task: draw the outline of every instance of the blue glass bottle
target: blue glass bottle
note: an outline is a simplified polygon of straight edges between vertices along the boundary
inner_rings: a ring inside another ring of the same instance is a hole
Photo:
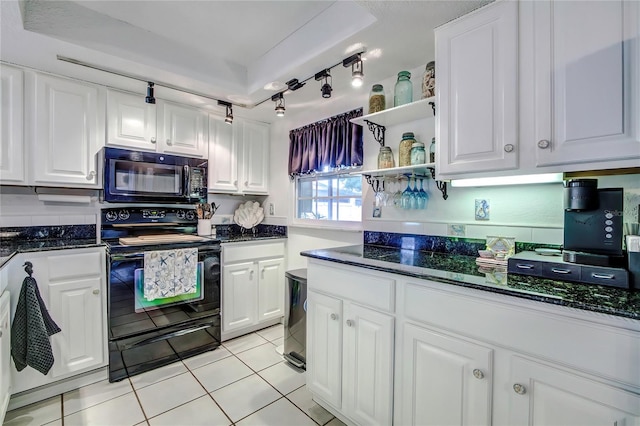
[[[397,81],[395,85],[394,96],[394,107],[410,103],[413,101],[413,90],[412,83],[410,79],[411,75],[409,71],[400,71],[398,74]]]

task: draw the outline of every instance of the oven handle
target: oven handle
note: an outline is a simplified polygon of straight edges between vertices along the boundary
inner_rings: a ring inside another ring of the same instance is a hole
[[[110,261],[116,261],[136,259],[144,259],[144,250],[139,252],[119,254],[110,253],[109,257]],[[219,254],[222,250],[218,247],[211,248],[207,247],[199,247],[199,253],[203,252],[208,253]],[[168,245],[167,249],[172,248]]]
[[[190,172],[190,168],[188,165],[184,165],[184,174],[185,172],[184,184],[185,184],[183,196],[188,197],[190,196],[191,178]]]
[[[171,338],[180,336],[194,332],[211,327],[213,324],[206,324],[195,327],[179,330],[174,332],[153,337],[137,342],[135,346],[151,343],[158,341],[165,340]]]

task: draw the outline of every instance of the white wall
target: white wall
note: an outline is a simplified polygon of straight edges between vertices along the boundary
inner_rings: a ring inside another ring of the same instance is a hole
[[[364,184],[363,217],[363,230],[412,233],[428,235],[453,235],[450,225],[464,225],[464,237],[484,239],[488,235],[514,236],[517,241],[553,244],[563,244],[563,189],[561,183],[512,186],[468,188],[448,188],[449,198],[445,201],[432,180],[423,182],[430,195],[427,210],[406,211],[392,207],[382,207],[382,217],[372,218],[374,195],[369,185]],[[322,230],[295,227],[290,224],[293,213],[293,186],[287,175],[289,131],[325,118],[363,106],[366,115],[368,107],[368,93],[373,82],[367,81],[366,85],[349,93],[334,93],[329,101],[321,99],[319,83],[316,88],[313,81],[300,90],[318,90],[318,98],[316,103],[303,110],[289,111],[282,120],[277,120],[271,127],[271,191],[264,204],[274,203],[277,215],[267,218],[268,223],[289,225],[289,238],[288,242],[289,268],[306,267],[306,259],[298,255],[303,250],[362,243],[362,233],[328,229]],[[637,221],[640,200],[640,177],[636,175],[599,177],[599,187],[625,187],[625,221]],[[386,128],[386,145],[391,147],[397,161],[397,149],[403,132],[411,131],[428,147],[435,132],[435,120],[421,120]],[[364,170],[376,168],[379,145],[373,138],[369,129],[364,128]],[[487,199],[490,203],[490,221],[476,221],[474,213],[476,199]],[[386,92],[387,108],[392,107],[395,75],[381,82]],[[414,100],[420,99],[420,83],[424,67],[411,70],[414,89]]]

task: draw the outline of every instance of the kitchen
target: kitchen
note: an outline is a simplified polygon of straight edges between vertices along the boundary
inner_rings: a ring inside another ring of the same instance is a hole
[[[294,216],[294,186],[286,173],[289,149],[288,145],[289,131],[358,107],[367,107],[370,85],[382,84],[387,91],[387,108],[392,106],[391,100],[397,72],[404,69],[411,71],[415,100],[420,100],[420,81],[426,63],[436,58],[436,65],[447,62],[439,60],[434,47],[407,37],[409,29],[399,30],[397,45],[407,43],[407,49],[382,49],[377,60],[373,54],[383,34],[387,37],[389,27],[372,25],[371,14],[382,22],[382,15],[388,14],[390,21],[385,24],[400,29],[400,22],[415,28],[425,20],[425,11],[419,3],[392,5],[388,2],[375,2],[368,7],[369,17],[353,17],[363,10],[354,4],[338,4],[317,2],[315,6],[334,19],[337,27],[331,36],[311,38],[318,41],[318,50],[333,48],[326,56],[306,50],[301,54],[311,62],[307,67],[278,76],[277,80],[286,81],[291,78],[304,78],[349,56],[345,50],[360,37],[356,33],[371,25],[365,47],[371,55],[364,63],[365,85],[359,89],[352,89],[348,83],[350,77],[348,68],[340,66],[332,69],[334,90],[330,100],[319,97],[320,83],[311,78],[302,89],[293,93],[285,93],[286,113],[282,119],[275,117],[271,93],[256,88],[253,101],[267,100],[264,104],[253,109],[232,108],[238,123],[244,118],[269,123],[269,195],[243,196],[210,193],[209,200],[221,206],[217,214],[220,220],[233,214],[239,204],[249,199],[259,201],[265,210],[265,225],[287,226],[286,249],[286,269],[303,268],[314,261],[299,255],[301,251],[362,244],[365,238],[365,232],[394,233],[411,235],[454,236],[483,240],[489,235],[504,235],[515,237],[516,241],[556,247],[563,244],[564,234],[563,190],[561,182],[523,186],[449,187],[446,201],[433,180],[427,179],[426,186],[430,196],[426,211],[399,209],[393,206],[381,206],[379,217],[374,216],[375,195],[369,185],[363,185],[362,222],[360,226],[349,228],[347,223],[338,227],[314,226]],[[64,32],[63,23],[55,30],[46,28],[45,11],[39,11],[34,5],[32,20],[28,22],[32,31],[24,31],[18,3],[3,2],[2,61],[136,93],[143,101],[147,83],[109,76],[102,72],[56,60],[56,55],[85,59],[88,63],[98,63],[107,68],[137,74],[160,81],[183,81],[175,75],[188,74],[184,67],[167,65],[167,71],[156,71],[114,54],[115,50],[111,50],[110,62],[102,52],[62,41],[73,36]],[[100,210],[105,207],[98,202],[98,192],[94,190],[47,190],[45,185],[36,185],[37,195],[31,187],[3,186],[0,196],[0,217],[3,227],[98,224]],[[442,110],[438,109],[437,119],[423,119],[387,126],[385,139],[396,155],[403,132],[412,131],[427,146],[433,136],[444,131]],[[602,188],[624,187],[624,218],[637,218],[637,207],[640,202],[640,185],[637,174],[612,174],[603,172],[603,176],[592,174],[598,178],[598,186]],[[535,134],[534,120],[525,119],[532,116],[540,118],[532,112],[537,108],[529,85],[522,85],[519,103],[506,112],[522,114],[518,125],[508,130],[519,131],[521,140],[529,140],[529,134]],[[609,161],[575,162],[549,167],[553,171],[573,171],[611,169],[625,169],[638,166],[638,155]],[[537,51],[524,43],[534,43],[530,38],[522,38],[520,65],[514,68],[519,74],[514,81],[501,81],[502,85],[533,81],[535,67],[527,66],[541,58],[531,58]],[[159,99],[169,95],[172,101],[197,106],[221,116],[220,107],[213,101],[181,93],[170,93],[157,82],[154,95]],[[442,11],[441,21],[431,23],[421,30],[428,34],[432,29],[458,16],[464,15],[482,4],[477,2],[435,3],[447,11]],[[364,148],[364,170],[377,169],[378,143],[366,126],[363,130]],[[531,168],[531,161],[527,162],[527,157],[534,158],[535,154],[524,145],[515,166],[507,163],[503,172],[484,172],[489,175],[510,174],[523,174]],[[533,23],[522,16],[533,16],[530,3],[522,2],[520,6],[521,19],[520,30],[525,32]],[[475,200],[484,200],[490,203],[488,220],[476,219]],[[628,392],[638,394],[638,380],[612,380]],[[191,88],[199,92],[209,93],[210,87],[201,82],[210,78],[203,72],[195,78],[196,82]],[[90,199],[88,203],[72,203],[60,201],[46,202],[39,200],[49,195],[86,200]],[[37,167],[46,166],[33,152],[26,157],[34,173],[41,172]],[[630,90],[633,111],[638,111],[637,73]],[[637,318],[626,325],[628,333],[637,339]],[[495,407],[494,422],[498,424],[508,423],[500,410]],[[625,18],[631,20],[630,28],[637,28],[638,13],[627,13]],[[237,81],[220,95],[242,92]],[[445,100],[444,90],[437,84],[440,96],[436,109]],[[495,342],[495,337],[477,334],[476,339]],[[506,400],[497,398],[498,391],[494,390],[495,406],[500,407]],[[469,109],[478,107],[485,98],[473,99]],[[446,79],[446,71],[437,71],[437,83]],[[635,123],[635,152],[638,153],[638,122]],[[599,159],[616,152],[611,148],[600,153]],[[601,87],[594,87],[594,98],[601,94]],[[28,41],[30,50],[20,45],[19,40]],[[595,370],[600,376],[611,379],[612,375]],[[475,88],[474,94],[486,95],[481,88]],[[32,138],[28,133],[31,127],[25,127],[25,139]],[[309,28],[305,36],[313,37],[313,28]],[[631,130],[637,113],[630,116]],[[503,372],[496,369],[495,383]],[[450,176],[461,175],[453,167]],[[226,75],[220,67],[215,75]],[[505,355],[496,351],[496,360]],[[352,42],[337,41],[339,36]],[[473,130],[486,128],[468,125]],[[426,36],[425,40],[432,40],[433,34]],[[301,46],[286,46],[294,50]],[[303,46],[310,49],[308,40]],[[348,37],[348,30],[356,34]],[[384,74],[379,73],[385,63]],[[565,361],[565,365],[572,365],[572,361]],[[345,10],[335,10],[339,5]],[[343,14],[343,21],[336,17]],[[472,57],[474,62],[482,58]],[[462,132],[466,129],[451,129]],[[406,285],[407,291],[413,287]]]

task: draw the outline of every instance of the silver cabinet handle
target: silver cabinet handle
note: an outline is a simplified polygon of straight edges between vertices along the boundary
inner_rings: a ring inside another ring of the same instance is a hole
[[[86,178],[86,179],[90,181],[91,180],[96,176],[96,172],[94,171],[90,171]]]
[[[151,137],[150,142],[154,144],[156,143],[156,137]]]
[[[605,274],[597,273],[593,273],[591,274],[593,278],[601,279],[605,279],[609,280],[611,279],[615,279],[615,275],[613,274]]]
[[[172,145],[172,143],[170,139],[167,139],[166,142],[167,145]]]
[[[474,369],[473,372],[474,377],[478,379],[483,379],[484,377],[484,373],[479,369]]]
[[[95,295],[98,295],[100,293],[99,289],[95,289],[91,292]]]
[[[540,149],[545,149],[549,148],[550,144],[550,141],[548,140],[543,140],[545,139],[538,141],[538,143],[537,144]]]
[[[245,181],[244,183],[245,187],[248,187],[248,181]]]
[[[236,179],[233,184],[235,187],[238,183],[238,182]]]
[[[526,389],[524,385],[516,383],[513,386],[514,391],[518,394],[523,395],[526,393]]]
[[[571,271],[566,269],[552,268],[551,271],[558,274],[570,274],[571,272]]]
[[[520,269],[527,269],[527,270],[535,268],[534,267],[534,265],[528,264],[516,264],[516,267]]]
[[[506,144],[504,147],[504,151],[508,153],[513,152],[515,148],[516,147],[512,144]]]
[[[252,269],[250,272],[250,277],[251,281],[253,278],[254,272]]]
[[[337,320],[338,318],[337,314],[333,313],[330,316],[331,319],[333,320]]]
[[[352,327],[354,326],[354,321],[353,321],[349,319],[346,322],[347,326]]]

